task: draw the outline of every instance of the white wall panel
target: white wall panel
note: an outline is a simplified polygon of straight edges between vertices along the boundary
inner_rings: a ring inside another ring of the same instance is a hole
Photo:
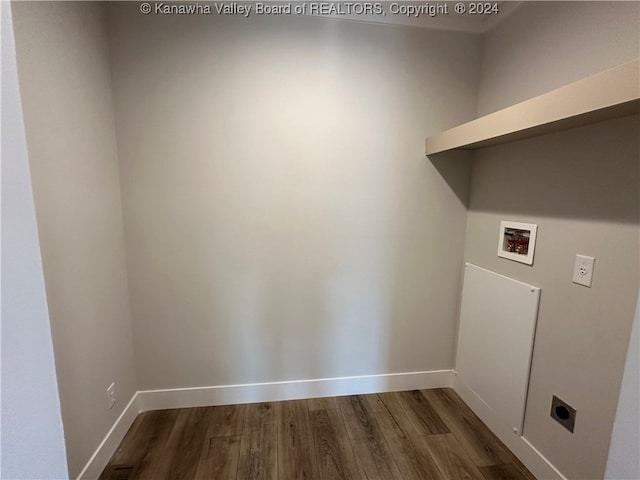
[[[540,289],[467,263],[465,269],[456,364],[456,370],[461,380],[500,418],[511,428],[522,434],[532,352],[540,293]]]

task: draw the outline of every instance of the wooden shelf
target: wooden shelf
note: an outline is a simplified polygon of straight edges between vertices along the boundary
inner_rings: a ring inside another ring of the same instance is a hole
[[[426,156],[454,149],[473,149],[539,135],[640,112],[640,60],[635,60],[580,80],[469,122],[436,134],[426,139],[425,146]]]

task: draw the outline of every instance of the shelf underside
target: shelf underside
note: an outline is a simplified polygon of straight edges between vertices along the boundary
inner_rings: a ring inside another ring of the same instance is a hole
[[[629,115],[640,112],[640,61],[635,60],[564,86],[552,91],[437,134],[426,139],[425,146],[426,156],[454,149],[473,149],[512,141]]]

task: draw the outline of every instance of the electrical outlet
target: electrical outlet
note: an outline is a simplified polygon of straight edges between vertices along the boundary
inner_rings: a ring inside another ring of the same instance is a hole
[[[573,278],[573,283],[579,284],[587,287],[591,287],[592,283],[592,279],[595,259],[592,257],[581,255],[576,255],[574,267]]]
[[[107,392],[108,408],[111,409],[114,405],[116,401],[115,383],[113,383],[108,387]]]
[[[552,397],[551,414],[550,412],[551,417],[570,432],[573,433],[574,429],[577,411],[568,404],[554,395]]]

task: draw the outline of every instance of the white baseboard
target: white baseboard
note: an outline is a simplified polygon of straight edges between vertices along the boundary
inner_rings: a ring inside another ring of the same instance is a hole
[[[139,391],[134,395],[77,478],[77,480],[94,480],[98,478],[114,453],[138,414],[143,411],[178,408],[300,399],[409,390],[453,387],[462,399],[539,480],[567,480],[525,437],[517,435],[501,422],[487,405],[470,389],[458,380],[453,370],[415,372],[290,381],[235,385]]]
[[[78,476],[76,480],[95,480],[99,477],[116,450],[137,416],[140,412],[138,405],[138,392],[136,392],[94,453]]]
[[[77,478],[77,480],[96,480],[100,475],[122,440],[138,414],[143,411],[178,408],[300,399],[409,390],[453,387],[454,370],[430,371],[346,377],[219,386],[139,391],[135,394]]]
[[[529,442],[526,438],[515,433],[504,423],[500,421],[494,412],[467,386],[454,374],[453,388],[462,399],[503,443],[509,448],[531,472],[538,479],[543,480],[567,480],[567,478]]]
[[[453,370],[431,371],[373,375],[264,383],[218,386],[156,390],[147,390],[138,392],[138,406],[141,411],[202,406],[262,402],[361,394],[408,390],[451,387],[453,383]]]

